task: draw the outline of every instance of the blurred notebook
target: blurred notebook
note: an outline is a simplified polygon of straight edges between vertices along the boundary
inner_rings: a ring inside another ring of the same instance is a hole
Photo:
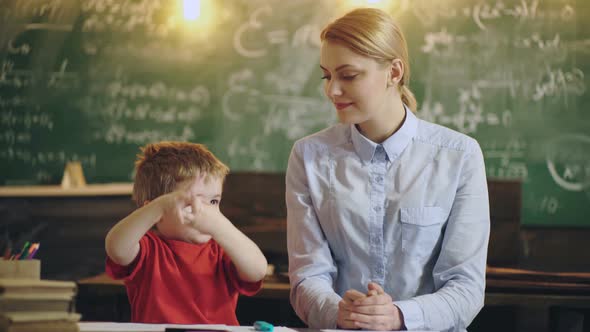
[[[54,312],[47,311],[49,312],[0,312],[0,332],[78,332],[79,330],[77,323],[80,319],[80,315],[75,313],[52,311]]]
[[[63,298],[75,295],[77,287],[74,282],[66,281],[43,280],[33,279],[12,279],[0,278],[0,298],[44,298],[48,299],[53,298]]]

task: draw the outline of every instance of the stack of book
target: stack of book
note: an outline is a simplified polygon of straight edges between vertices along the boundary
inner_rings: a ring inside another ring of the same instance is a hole
[[[0,332],[79,332],[78,323],[80,315],[75,312],[76,283],[67,281],[59,281],[25,278],[0,278]]]

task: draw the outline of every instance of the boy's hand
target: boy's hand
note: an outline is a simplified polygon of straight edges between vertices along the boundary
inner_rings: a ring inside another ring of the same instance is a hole
[[[182,218],[184,222],[202,233],[211,235],[217,227],[222,226],[216,221],[223,217],[218,205],[211,204],[203,201],[202,197],[193,197],[191,206],[185,207],[182,212]]]
[[[180,224],[184,224],[189,223],[184,216],[185,210],[190,209],[194,210],[196,209],[193,195],[190,190],[190,184],[186,184],[177,190],[173,192],[161,196],[162,207],[163,213],[162,217],[172,220],[172,221]]]

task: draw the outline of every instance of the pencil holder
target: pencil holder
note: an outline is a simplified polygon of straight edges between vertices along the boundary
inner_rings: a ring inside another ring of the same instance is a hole
[[[6,260],[0,259],[0,278],[15,278],[22,279],[20,278],[33,279],[40,279],[40,260],[35,259],[17,260]]]

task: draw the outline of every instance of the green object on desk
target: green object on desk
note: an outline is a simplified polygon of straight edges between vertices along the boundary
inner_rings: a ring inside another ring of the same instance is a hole
[[[274,330],[274,326],[271,324],[267,322],[263,321],[256,321],[253,326],[256,331],[271,332]]]

